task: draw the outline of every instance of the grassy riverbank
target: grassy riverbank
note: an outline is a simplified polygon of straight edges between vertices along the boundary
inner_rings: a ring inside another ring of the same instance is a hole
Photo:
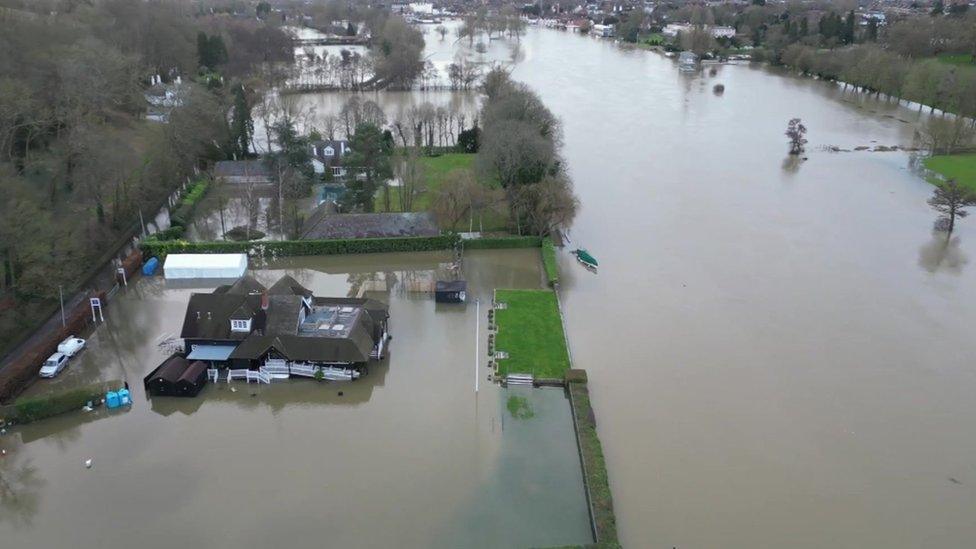
[[[972,192],[976,193],[976,153],[969,154],[945,155],[933,156],[924,160],[924,166],[928,169],[933,171],[941,175],[946,179],[955,179],[960,186]]]
[[[495,301],[505,303],[507,308],[494,310],[494,320],[498,327],[495,343],[496,351],[507,352],[508,358],[498,360],[498,374],[503,377],[510,373],[527,373],[539,378],[552,378],[561,379],[569,367],[569,357],[555,293],[548,290],[495,290]]]

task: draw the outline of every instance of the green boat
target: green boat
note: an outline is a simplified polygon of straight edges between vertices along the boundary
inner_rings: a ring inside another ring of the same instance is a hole
[[[598,262],[587,250],[583,249],[578,249],[571,252],[576,256],[578,261],[585,266],[594,270],[598,268]]]

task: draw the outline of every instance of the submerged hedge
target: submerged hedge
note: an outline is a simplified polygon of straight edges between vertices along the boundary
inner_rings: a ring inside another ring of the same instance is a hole
[[[162,260],[168,253],[247,253],[253,256],[299,256],[422,251],[453,249],[458,241],[458,236],[453,234],[432,237],[410,237],[355,239],[260,241],[241,242],[229,241],[200,242],[174,241],[144,241],[139,245],[146,257],[156,256]]]
[[[27,398],[17,400],[13,405],[16,415],[15,420],[19,423],[26,423],[58,415],[80,409],[90,402],[98,404],[108,390],[115,389],[122,386],[122,381],[113,381],[90,385],[58,393]]]
[[[559,272],[554,243],[552,241],[550,237],[543,238],[541,251],[543,264],[549,286],[554,287],[558,285],[559,281]]]
[[[585,372],[578,370],[569,370],[574,375],[567,375],[566,384],[570,397],[584,476],[592,523],[597,547],[606,548],[619,547],[615,517],[607,470],[601,444],[597,432],[595,417],[591,406]]]

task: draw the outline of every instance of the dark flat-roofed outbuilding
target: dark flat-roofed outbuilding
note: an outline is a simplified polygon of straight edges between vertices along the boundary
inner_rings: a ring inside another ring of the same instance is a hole
[[[330,213],[320,206],[309,218],[303,234],[303,239],[342,239],[365,238],[422,237],[438,236],[440,231],[432,216],[425,212],[343,214]]]
[[[244,184],[248,183],[263,184],[270,184],[272,181],[272,171],[264,160],[259,159],[255,160],[246,160],[218,161],[214,167],[214,177],[230,183],[237,183]]]

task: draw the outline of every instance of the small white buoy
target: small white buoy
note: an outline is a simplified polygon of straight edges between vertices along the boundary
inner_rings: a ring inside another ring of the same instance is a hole
[[[7,450],[4,449],[0,450],[0,455],[6,456],[4,455],[6,455],[6,451]]]
[[[85,461],[85,467],[90,469],[92,466],[92,459],[90,458]]]

